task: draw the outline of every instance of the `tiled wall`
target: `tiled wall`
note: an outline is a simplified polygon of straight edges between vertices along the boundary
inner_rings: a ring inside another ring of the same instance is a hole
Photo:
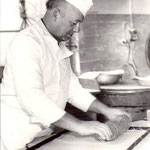
[[[130,17],[132,16],[121,14],[100,14],[92,13],[87,15],[85,19],[83,24],[81,25],[80,34],[80,52],[81,68],[81,72],[93,71],[106,70],[119,69],[123,67],[123,65],[127,63],[128,56],[129,52],[129,48],[124,44],[123,45],[122,41],[124,38],[124,26],[125,22],[129,23],[130,25]],[[139,74],[143,76],[146,75],[150,74],[150,69],[146,61],[145,51],[146,47],[146,42],[148,35],[150,32],[150,15],[140,15],[136,14],[134,15],[133,16],[134,26],[138,32],[138,39],[135,43],[134,47],[135,55],[134,53],[134,58],[136,65],[137,65]],[[132,68],[128,67],[129,68],[128,70],[129,74],[133,74]]]

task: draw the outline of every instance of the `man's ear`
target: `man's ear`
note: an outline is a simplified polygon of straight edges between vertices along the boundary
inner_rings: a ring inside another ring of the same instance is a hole
[[[55,22],[60,16],[60,10],[58,8],[54,8],[56,9],[53,9],[53,16]]]

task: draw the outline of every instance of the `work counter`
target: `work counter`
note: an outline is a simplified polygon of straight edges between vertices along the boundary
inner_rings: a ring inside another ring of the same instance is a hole
[[[124,133],[116,139],[112,141],[99,141],[93,136],[82,136],[72,132],[62,131],[60,133],[56,134],[50,136],[45,138],[46,139],[42,141],[41,138],[38,143],[38,145],[37,142],[38,140],[34,142],[29,145],[30,149],[45,150],[111,150],[149,150],[150,146],[150,122],[146,121],[134,121],[136,122],[132,122],[131,126],[128,131]],[[39,148],[35,148],[37,144],[37,147],[40,146]],[[40,142],[42,146],[39,145]]]
[[[82,136],[72,132],[66,131],[62,131],[56,134],[38,139],[28,145],[29,149],[46,150],[111,150],[149,150],[150,148],[150,122],[146,120],[146,111],[150,106],[150,98],[149,100],[150,93],[150,89],[149,87],[145,87],[130,85],[116,85],[114,86],[101,86],[100,90],[89,90],[91,93],[95,95],[104,102],[104,103],[114,107],[119,107],[124,108],[130,112],[132,113],[132,119],[134,120],[131,124],[130,128],[124,133],[116,139],[112,141],[99,141],[93,136]],[[141,117],[141,119],[138,118]]]

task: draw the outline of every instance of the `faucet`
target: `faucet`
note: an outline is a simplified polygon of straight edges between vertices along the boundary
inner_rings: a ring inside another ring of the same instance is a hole
[[[133,26],[129,25],[126,21],[123,25],[124,29],[124,40],[121,42],[128,47],[129,51],[128,60],[127,59],[127,64],[124,65],[123,68],[125,71],[129,65],[130,66],[132,67],[134,71],[136,76],[138,75],[138,70],[136,64],[134,60],[134,52],[135,54],[134,48],[135,42],[138,38],[137,33],[137,31]]]

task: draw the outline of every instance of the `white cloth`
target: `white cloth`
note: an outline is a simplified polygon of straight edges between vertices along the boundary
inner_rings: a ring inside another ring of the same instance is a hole
[[[73,105],[84,111],[86,111],[94,100],[95,98],[89,92],[82,88],[79,82],[77,77],[72,72],[70,64],[69,57],[72,53],[68,50],[66,48],[64,44],[58,46],[57,42],[49,33],[41,21],[36,24],[20,32],[15,38],[11,45],[10,49],[7,53],[6,66],[5,64],[4,75],[1,86],[2,116],[2,139],[4,143],[8,150],[13,150],[23,148],[25,144],[29,142],[42,130],[40,125],[47,127],[52,123],[60,119],[65,113],[64,109],[67,101]]]
[[[84,16],[85,16],[87,12],[92,6],[93,5],[93,1],[91,0],[65,0],[68,2],[78,9],[83,15]]]

